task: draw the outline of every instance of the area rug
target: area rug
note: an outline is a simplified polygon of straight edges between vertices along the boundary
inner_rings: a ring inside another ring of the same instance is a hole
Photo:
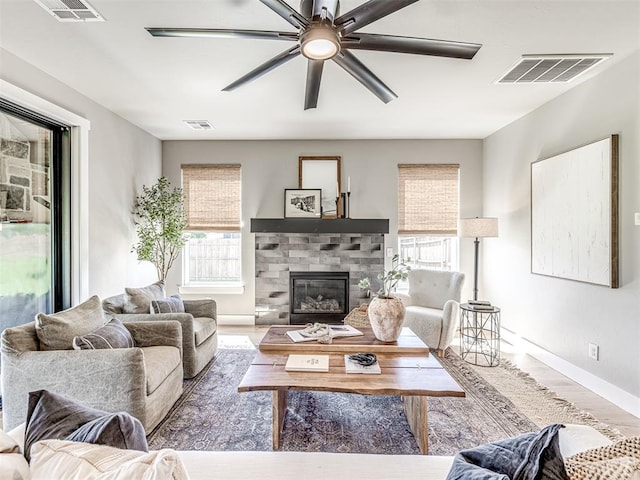
[[[236,388],[254,356],[253,350],[224,350],[194,379],[185,382],[184,393],[164,420],[148,437],[151,449],[170,448],[181,450],[271,450],[271,392],[237,393]],[[419,450],[405,417],[400,396],[372,396],[323,392],[291,391],[289,397],[281,448],[286,451],[341,452],[387,454],[420,454]],[[464,448],[537,429],[537,425],[523,414],[504,396],[478,375],[454,353],[449,351],[442,363],[468,394],[466,398],[429,398],[429,455],[451,455]]]

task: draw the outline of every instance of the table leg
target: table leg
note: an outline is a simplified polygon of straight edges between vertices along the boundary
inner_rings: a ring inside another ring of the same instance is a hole
[[[288,389],[277,389],[272,392],[272,416],[273,420],[272,425],[272,432],[273,436],[272,441],[272,450],[279,450],[280,446],[280,435],[283,431],[284,419],[286,414]]]
[[[426,455],[428,452],[428,427],[427,404],[427,396],[402,396],[405,414],[412,431],[420,448],[422,454]]]

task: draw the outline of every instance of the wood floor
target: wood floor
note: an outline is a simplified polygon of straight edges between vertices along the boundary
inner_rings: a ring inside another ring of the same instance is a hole
[[[556,392],[561,397],[573,403],[579,408],[588,412],[601,421],[619,430],[626,436],[640,436],[640,419],[621,409],[600,396],[585,388],[532,357],[517,350],[509,344],[502,342],[501,347],[501,357],[508,359],[522,370],[528,373],[541,384]],[[254,345],[258,344],[268,329],[266,326],[238,326],[220,325],[219,330],[219,335],[236,335],[247,336]]]

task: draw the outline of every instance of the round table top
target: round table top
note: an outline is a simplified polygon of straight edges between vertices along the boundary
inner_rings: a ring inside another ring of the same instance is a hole
[[[469,311],[476,313],[495,313],[500,312],[500,308],[496,306],[492,305],[488,306],[480,306],[483,308],[474,308],[476,307],[467,303],[463,303],[465,304],[460,304],[460,308],[464,310]]]

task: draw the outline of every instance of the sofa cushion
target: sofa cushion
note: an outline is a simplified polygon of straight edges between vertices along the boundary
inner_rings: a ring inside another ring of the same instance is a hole
[[[84,335],[103,326],[106,322],[99,297],[95,295],[86,301],[72,308],[53,314],[49,314],[39,313],[36,317],[36,333],[39,340],[39,345],[41,350],[69,350],[73,349],[73,341],[74,337]]]
[[[161,313],[185,313],[185,308],[182,299],[179,295],[174,295],[170,297],[163,299],[155,299],[151,301],[150,313],[154,314]]]
[[[127,299],[123,309],[124,313],[132,314],[149,313],[150,309],[151,301],[155,299],[162,299],[166,298],[165,289],[165,285],[163,281],[159,281],[145,287],[139,288],[125,288]]]
[[[31,462],[31,480],[49,480],[53,478],[62,478],[90,480],[172,479],[177,480],[188,480],[188,476],[180,458],[174,450],[167,449],[146,453],[104,446],[57,440],[47,440],[36,443],[33,448],[33,454]]]
[[[217,327],[214,319],[203,317],[197,317],[193,319],[193,325],[195,341],[196,346],[200,345],[216,332]]]
[[[135,345],[134,339],[128,329],[124,326],[120,320],[113,318],[110,322],[98,329],[84,335],[74,337],[73,342],[73,348],[77,350],[100,349],[127,348],[133,348]]]
[[[111,413],[85,406],[68,397],[44,390],[29,393],[25,438],[24,455],[29,460],[31,447],[40,440],[53,439],[71,439],[88,443],[96,443],[137,450],[148,451],[147,443],[144,429],[140,421],[126,413]]]
[[[115,314],[113,315],[125,313],[124,308],[127,301],[127,297],[126,292],[118,295],[108,297],[102,300],[102,305],[103,309],[106,313]]]
[[[151,394],[159,387],[175,368],[182,364],[179,350],[177,348],[168,346],[153,346],[143,348],[145,366],[147,374],[147,395]]]

